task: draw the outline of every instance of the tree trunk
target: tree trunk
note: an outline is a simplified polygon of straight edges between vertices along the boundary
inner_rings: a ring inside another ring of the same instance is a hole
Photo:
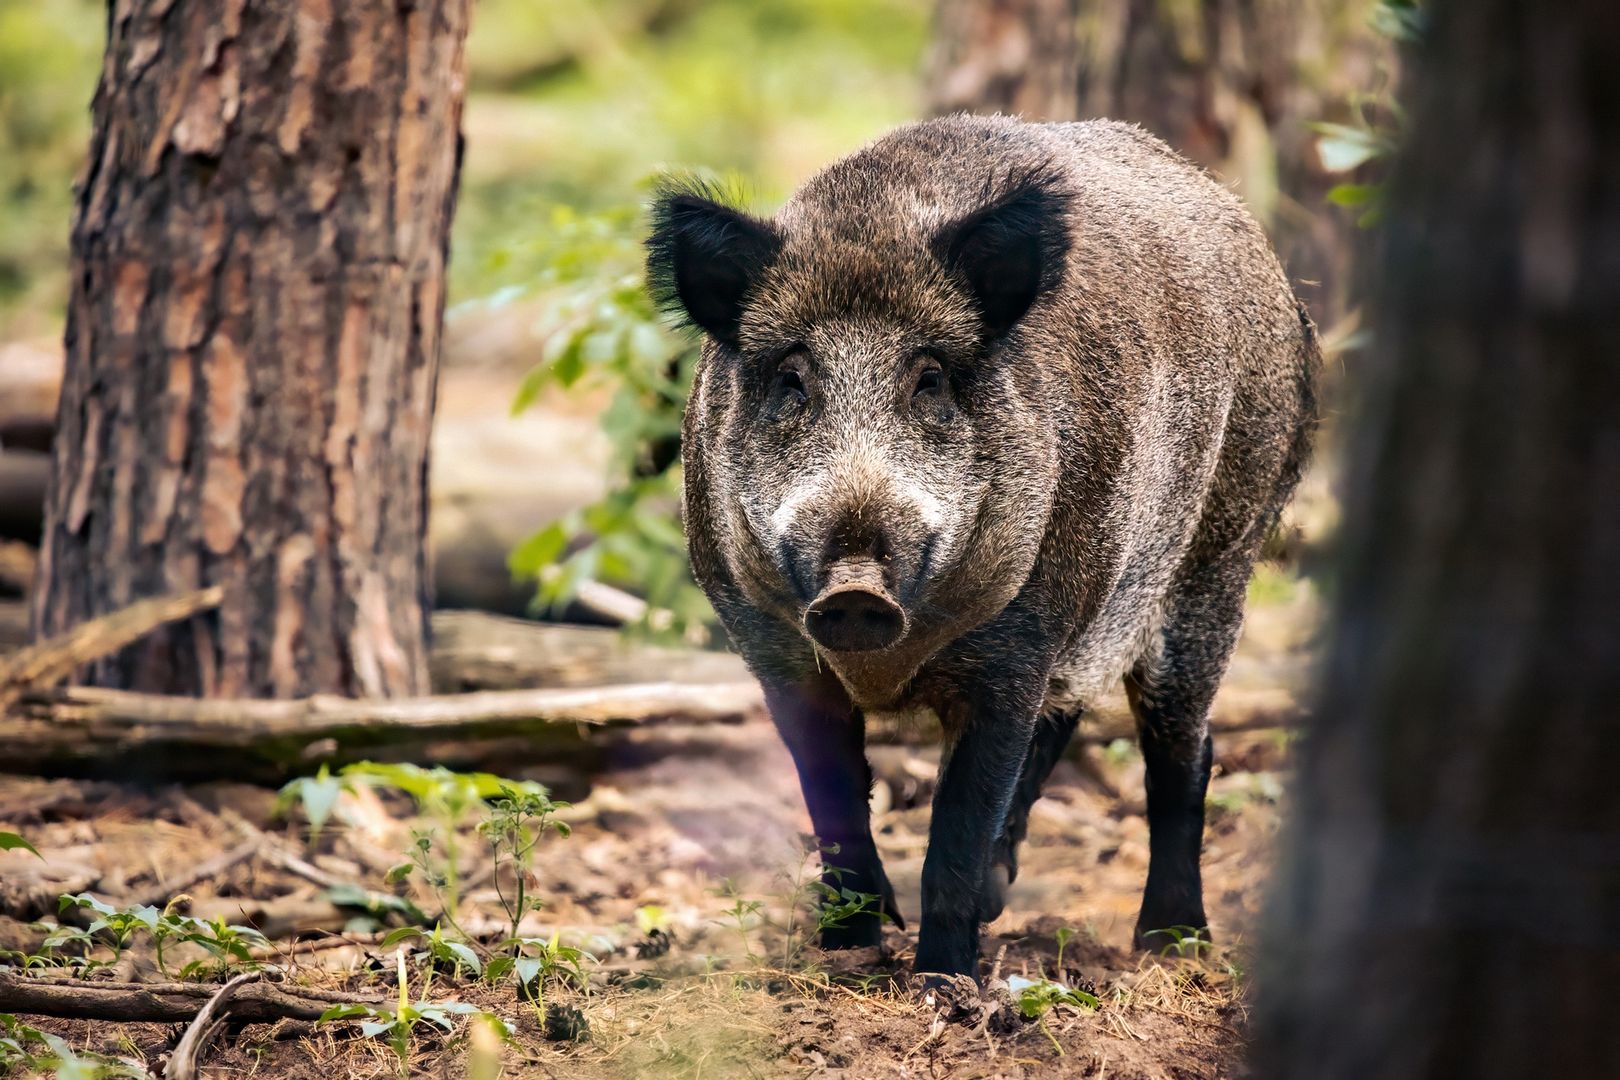
[[[426,464],[439,356],[448,238],[458,176],[468,0],[263,0],[139,0],[112,5],[105,64],[93,105],[94,133],[73,222],[67,357],[33,619],[36,639],[144,596],[222,583],[227,595],[217,614],[175,626],[83,672],[89,684],[201,696],[402,695],[427,689]]]
[[[1615,773],[1620,647],[1620,157],[1620,7],[1608,0],[1532,6],[1513,0],[1439,0],[1414,76],[1413,123],[1394,181],[1379,280],[1377,343],[1358,368],[1361,401],[1351,457],[1332,659],[1294,788],[1295,826],[1268,932],[1256,1075],[1327,1080],[1356,1077],[1591,1077],[1620,1075],[1611,998],[1620,980],[1620,786]]]
[[[1032,119],[1075,120],[1078,53],[1075,29],[1081,0],[940,0],[936,12],[934,46],[929,62],[929,104],[935,114],[969,111],[1017,114]]]
[[[1332,325],[1344,306],[1354,231],[1350,214],[1329,208],[1325,195],[1338,179],[1322,170],[1307,122],[1340,116],[1352,94],[1372,89],[1384,47],[1367,28],[1371,0],[1203,0],[1171,4],[1155,0],[939,0],[929,81],[932,111],[1008,112],[1039,120],[1110,118],[1140,124],[1232,185],[1271,235],[1297,289],[1323,325]]]

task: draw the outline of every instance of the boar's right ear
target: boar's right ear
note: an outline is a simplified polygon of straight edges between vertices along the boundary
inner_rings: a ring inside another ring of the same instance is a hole
[[[1061,278],[1069,241],[1068,201],[1058,178],[1039,171],[1011,180],[981,208],[941,228],[933,242],[934,253],[975,300],[990,336],[999,337],[1011,329],[1040,296],[1055,286]]]
[[[666,181],[657,189],[651,208],[652,229],[647,241],[649,290],[662,309],[675,312],[723,343],[736,348],[744,300],[780,249],[780,237],[771,225],[717,201],[708,186],[696,181]]]

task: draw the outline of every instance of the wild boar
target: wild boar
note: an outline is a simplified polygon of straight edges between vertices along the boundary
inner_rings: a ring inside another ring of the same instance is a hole
[[[1258,226],[1233,195],[1140,128],[1108,121],[1056,124],[959,116],[906,125],[818,173],[770,220],[746,214],[695,181],[668,181],[654,199],[647,265],[656,297],[707,335],[683,425],[685,523],[694,574],[765,691],[771,714],[795,761],[810,818],[845,886],[877,895],[887,915],[901,917],[870,833],[864,717],[875,710],[933,709],[946,740],[923,875],[916,971],[977,974],[980,927],[1002,909],[1031,807],[1088,702],[1123,676],[1145,756],[1150,861],[1135,939],[1152,948],[1168,927],[1206,927],[1199,858],[1212,750],[1206,716],[1239,632],[1250,570],[1301,472],[1313,423],[1319,349],[1313,326]],[[882,927],[875,911],[823,932],[829,948],[877,944]]]

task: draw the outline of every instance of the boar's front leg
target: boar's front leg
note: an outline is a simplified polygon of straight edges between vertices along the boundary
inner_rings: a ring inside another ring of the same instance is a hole
[[[871,834],[869,800],[873,777],[864,751],[864,717],[840,691],[824,687],[767,687],[766,696],[770,714],[794,760],[808,812],[823,852],[824,884],[879,896],[880,909],[864,912],[821,930],[820,945],[828,950],[880,945],[882,915],[887,915],[899,925],[904,925]]]
[[[948,753],[934,798],[928,850],[922,876],[922,915],[914,971],[927,975],[977,974],[980,927],[987,905],[985,890],[991,859],[1021,774],[1034,729],[1036,702],[1023,707],[1016,694],[985,688],[959,705],[958,716],[946,719]]]

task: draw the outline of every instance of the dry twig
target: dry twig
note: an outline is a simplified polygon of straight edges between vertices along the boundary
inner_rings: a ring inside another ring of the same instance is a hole
[[[222,1023],[234,996],[245,986],[262,978],[261,972],[246,972],[228,981],[211,997],[186,1030],[171,1056],[163,1074],[165,1080],[194,1080],[198,1075],[198,1059],[209,1041]]]

